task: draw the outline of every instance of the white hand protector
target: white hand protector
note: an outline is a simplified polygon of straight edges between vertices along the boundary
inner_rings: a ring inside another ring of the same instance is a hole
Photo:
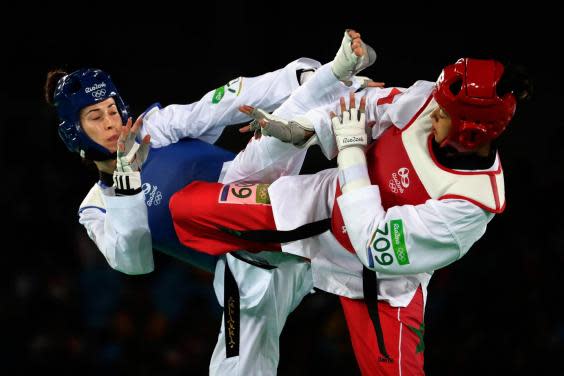
[[[139,126],[134,126],[133,131],[131,129],[131,121],[129,120],[127,125],[122,131],[118,140],[116,168],[113,175],[116,194],[121,195],[133,195],[141,192],[141,181],[140,172],[141,166],[146,159],[149,151],[149,142],[140,144],[135,141],[135,137]]]
[[[249,125],[251,131],[260,131],[262,135],[271,136],[287,143],[291,143],[297,146],[303,145],[309,138],[306,138],[306,131],[314,132],[314,129],[312,125],[292,120],[289,121],[268,113],[258,108],[254,108],[249,115],[254,119]]]
[[[129,132],[125,132],[126,136],[120,135],[118,142],[118,146],[123,145],[123,150],[121,153],[119,146],[117,153],[118,155],[116,168],[120,171],[125,172],[131,172],[126,169],[133,171],[140,171],[143,164],[147,158],[150,146],[146,143],[142,143],[140,144],[136,141],[137,131],[131,131]]]
[[[141,192],[141,179],[139,171],[129,172],[121,172],[115,171],[113,175],[115,190],[116,195],[134,195]]]
[[[133,195],[141,191],[141,180],[140,173],[137,166],[137,163],[131,164],[135,159],[135,155],[141,147],[139,144],[135,143],[127,155],[118,148],[117,155],[116,171],[115,169],[113,176],[116,194],[121,195]]]
[[[365,114],[363,110],[359,111],[355,108],[351,108],[348,110],[343,112],[341,116],[336,116],[332,117],[332,123],[337,145],[340,153],[344,149],[355,146],[364,148],[368,142],[365,123]]]
[[[349,84],[351,83],[350,78],[374,63],[376,59],[376,54],[373,48],[361,41],[361,46],[365,53],[360,57],[355,54],[352,49],[352,39],[349,34],[349,30],[346,30],[342,42],[341,46],[334,59],[332,65],[332,70],[334,74],[339,80]]]

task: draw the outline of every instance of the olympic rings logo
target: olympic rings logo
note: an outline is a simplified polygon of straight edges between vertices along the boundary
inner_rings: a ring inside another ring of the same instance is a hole
[[[389,181],[388,186],[391,192],[395,194],[399,193],[403,194],[404,190],[408,188],[410,184],[409,173],[409,169],[405,167],[400,167],[397,172],[393,172],[390,180]]]
[[[159,205],[161,202],[163,197],[162,193],[159,189],[158,191],[158,186],[149,184],[150,183],[143,183],[142,185],[142,189],[144,193],[146,201],[146,205],[148,206]]]
[[[100,89],[92,92],[92,96],[95,98],[101,98],[105,96],[106,94],[106,89]]]
[[[162,199],[162,193],[159,191],[157,191],[155,195],[154,202],[155,205],[159,205]]]

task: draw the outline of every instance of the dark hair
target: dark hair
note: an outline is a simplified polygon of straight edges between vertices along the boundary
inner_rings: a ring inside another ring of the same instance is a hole
[[[530,100],[533,93],[533,84],[525,67],[524,66],[515,64],[509,62],[504,64],[505,70],[497,86],[497,95],[502,96],[509,92],[513,93],[518,102]]]
[[[55,69],[48,72],[46,80],[44,87],[44,95],[45,99],[48,104],[54,105],[53,100],[54,92],[59,80],[63,77],[68,73],[60,69]]]

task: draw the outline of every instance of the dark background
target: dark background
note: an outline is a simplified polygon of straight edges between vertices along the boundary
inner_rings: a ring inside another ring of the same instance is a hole
[[[390,86],[408,86],[418,79],[435,80],[443,66],[463,56],[506,59],[526,66],[536,85],[533,100],[520,106],[500,145],[506,180],[507,210],[491,222],[486,234],[463,259],[436,273],[430,285],[426,313],[426,372],[431,375],[507,374],[512,375],[547,374],[549,369],[564,373],[560,357],[564,352],[564,319],[560,308],[563,258],[561,185],[563,181],[562,122],[559,109],[563,102],[561,61],[556,58],[560,48],[558,24],[549,19],[554,10],[518,9],[512,16],[492,14],[449,14],[441,9],[420,11],[418,22],[398,19],[400,12],[366,4],[352,16],[341,16],[335,6],[324,5],[310,12],[301,5],[269,4],[270,12],[244,3],[201,6],[192,10],[149,8],[140,16],[118,14],[100,4],[79,14],[46,13],[43,22],[28,21],[23,13],[14,14],[16,26],[2,26],[3,73],[0,99],[4,106],[0,120],[1,209],[4,214],[2,258],[0,366],[15,374],[43,371],[148,375],[205,374],[218,331],[221,313],[210,285],[213,277],[155,252],[156,271],[147,276],[126,276],[110,269],[77,221],[77,207],[96,179],[96,173],[82,165],[78,157],[68,153],[56,134],[57,118],[42,98],[42,86],[49,68],[97,67],[108,71],[135,114],[153,103],[188,103],[239,75],[251,76],[274,70],[303,55],[323,62],[332,61],[346,27],[356,28],[379,54],[378,62],[363,73]],[[335,297],[321,292],[308,296],[289,319],[281,339],[280,375],[333,374],[359,374],[340,308]],[[331,166],[315,148],[309,154],[304,172]],[[221,139],[224,146],[236,150],[246,141],[232,128]]]

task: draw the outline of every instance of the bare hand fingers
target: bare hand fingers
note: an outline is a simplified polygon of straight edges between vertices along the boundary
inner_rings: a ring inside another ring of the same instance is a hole
[[[340,105],[341,113],[344,113],[346,110],[346,103],[344,97],[340,97],[340,101],[339,99]]]
[[[240,128],[239,127],[239,132],[242,133],[247,133],[251,131],[251,126],[249,125],[245,125],[247,126],[244,126]]]
[[[131,129],[131,132],[134,134],[136,134],[141,126],[143,122],[143,120],[142,116],[139,116],[136,120]]]
[[[363,96],[360,101],[359,111],[360,113],[364,113],[365,112],[366,104],[366,96]]]
[[[133,118],[129,117],[127,122],[124,128],[125,128],[125,135],[126,137],[130,135],[129,134],[132,128],[132,119]]]
[[[120,141],[125,142],[125,140],[129,132],[129,130],[131,127],[131,118],[129,118],[125,125],[121,127],[120,131],[119,129],[120,134],[118,139],[118,143]]]
[[[359,38],[361,37],[360,33],[357,32],[353,29],[348,29],[348,34],[351,38],[355,39],[353,38]]]
[[[124,132],[124,143],[128,138],[131,130],[132,124],[131,119],[130,117],[126,125],[123,130]]]
[[[358,57],[360,57],[364,54],[364,50],[361,46],[357,46],[359,47],[353,48],[353,50],[354,54]]]
[[[120,131],[120,136],[118,137],[117,146],[117,151],[120,152],[124,152],[125,150],[125,146],[126,132],[127,126],[126,124]]]
[[[349,97],[349,103],[350,101],[349,109],[355,108],[356,107],[355,102],[355,96],[354,92],[351,91]]]
[[[148,134],[144,136],[142,140],[142,144],[150,144],[150,137],[151,139],[150,134],[149,136]]]
[[[247,105],[242,105],[240,106],[239,107],[239,111],[248,115],[251,116],[252,112],[254,111],[254,107]]]
[[[332,111],[329,114],[331,118],[331,122],[334,128],[335,127],[340,126],[342,122],[342,119],[338,116]]]
[[[370,81],[372,82],[368,82],[367,87],[377,87],[381,88],[385,87],[385,83],[383,82],[378,82]]]

